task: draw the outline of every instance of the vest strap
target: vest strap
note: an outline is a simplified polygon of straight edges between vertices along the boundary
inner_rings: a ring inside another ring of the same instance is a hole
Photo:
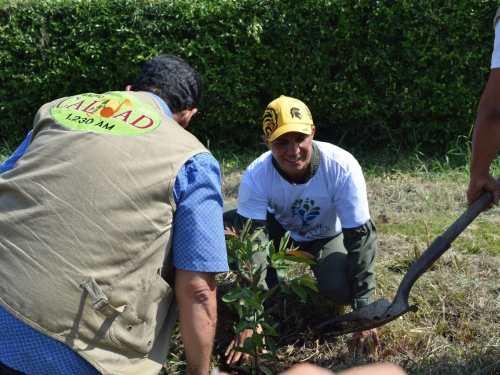
[[[92,276],[90,276],[80,284],[80,288],[84,288],[88,292],[92,299],[92,306],[97,312],[101,313],[107,317],[113,317],[121,314],[124,310],[124,306],[116,308],[109,304],[108,300]]]

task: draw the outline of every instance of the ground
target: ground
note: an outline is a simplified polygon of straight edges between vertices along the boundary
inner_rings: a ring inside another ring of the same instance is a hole
[[[314,293],[309,293],[307,303],[303,304],[295,297],[288,296],[281,299],[276,319],[280,324],[276,360],[266,364],[276,374],[297,363],[310,362],[336,372],[372,362],[388,362],[401,366],[410,374],[498,374],[500,366],[500,264],[499,209],[480,214],[452,244],[451,248],[417,280],[410,293],[409,303],[418,306],[418,312],[410,312],[378,329],[383,345],[382,351],[370,356],[349,354],[347,344],[351,336],[320,338],[312,332],[316,324],[339,313]],[[466,210],[467,175],[440,175],[424,173],[401,174],[371,173],[366,179],[371,215],[379,230],[378,253],[376,263],[377,287],[375,300],[382,298],[392,301],[403,277],[416,258]],[[237,315],[219,302],[219,317],[213,364],[225,370],[223,354],[232,337]],[[223,176],[223,192],[226,201],[234,201],[242,172],[230,172]],[[220,274],[218,278],[219,296],[229,290],[233,281],[231,274]],[[170,366],[168,373],[182,373],[182,366]],[[307,273],[307,266],[300,265],[294,272]],[[177,347],[178,353],[182,353],[182,347]]]

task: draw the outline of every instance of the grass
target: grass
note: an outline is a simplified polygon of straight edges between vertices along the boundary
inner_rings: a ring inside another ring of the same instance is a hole
[[[0,147],[0,163],[1,163],[11,155],[14,150],[10,150],[12,149],[6,144],[5,143],[4,147]]]
[[[319,296],[309,293],[308,304],[302,304],[294,297],[278,298],[281,314],[277,358],[272,365],[276,373],[304,360],[337,371],[368,363],[384,361],[402,366],[409,374],[500,374],[500,277],[499,236],[500,220],[498,207],[478,217],[453,243],[450,249],[426,272],[416,282],[410,293],[410,304],[417,304],[419,309],[416,313],[409,313],[378,329],[384,345],[382,351],[371,356],[354,356],[347,351],[350,334],[335,338],[321,339],[313,335],[312,329],[316,323],[348,310],[331,305]],[[359,160],[365,174],[371,214],[379,230],[379,250],[376,263],[377,287],[375,299],[384,298],[392,302],[402,278],[415,259],[466,210],[466,195],[470,152],[469,144],[464,141],[461,146],[440,157],[429,156],[417,150],[396,154],[391,148],[370,156],[358,149],[352,152]],[[233,153],[221,150],[211,150],[221,164],[223,196],[226,202],[237,202],[237,189],[245,168],[256,157],[265,151],[264,145],[261,150],[247,150]],[[213,365],[223,367],[223,352],[232,336],[233,314],[219,306],[219,327],[214,350]],[[178,330],[173,335],[172,351],[164,372],[172,374],[183,374],[183,348]],[[500,160],[495,160],[491,174],[500,175]],[[298,273],[310,273],[307,267],[302,265],[293,270]],[[231,274],[221,274],[219,278],[220,285],[231,278]],[[10,154],[10,150],[2,150],[0,154],[0,161]]]
[[[307,361],[337,371],[367,363],[385,361],[400,365],[410,374],[500,374],[500,281],[499,235],[500,220],[498,207],[478,217],[453,243],[450,249],[438,260],[434,266],[418,279],[410,293],[410,304],[417,304],[419,311],[410,313],[378,329],[384,344],[382,352],[371,356],[356,357],[347,351],[349,335],[322,341],[310,334],[313,322],[322,320],[317,314],[335,316],[335,307],[325,306],[326,302],[317,296],[311,295],[306,305],[291,300],[285,301],[288,319],[282,323],[285,327],[278,351],[276,369],[284,369],[296,363]],[[392,301],[403,276],[419,255],[467,209],[466,196],[468,181],[470,150],[468,142],[437,159],[415,150],[402,155],[386,150],[376,155],[352,152],[360,162],[365,174],[371,214],[379,230],[379,251],[376,265],[377,281],[376,299],[383,298]],[[215,156],[221,161],[223,180],[224,201],[237,201],[237,188],[245,167],[259,154],[248,151],[237,157],[215,152]],[[500,176],[500,159],[492,164],[492,174]],[[308,273],[307,267],[297,266],[296,273]]]

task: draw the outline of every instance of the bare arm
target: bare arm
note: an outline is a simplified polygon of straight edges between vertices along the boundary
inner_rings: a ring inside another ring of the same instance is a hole
[[[489,79],[479,103],[476,120],[474,126],[472,148],[472,157],[470,171],[470,181],[467,196],[469,206],[474,201],[485,191],[492,191],[494,199],[493,203],[498,205],[500,194],[500,184],[489,173],[490,165],[500,150],[500,68],[495,68],[491,70]]]
[[[215,334],[217,313],[215,273],[211,273],[187,271],[176,268],[175,285],[175,292],[179,307],[179,320],[182,340],[185,348],[186,358],[187,364],[186,375],[208,374],[210,365],[210,360]]]

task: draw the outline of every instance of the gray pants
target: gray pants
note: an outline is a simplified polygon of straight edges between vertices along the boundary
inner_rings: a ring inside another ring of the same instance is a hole
[[[343,235],[341,234],[335,237],[326,239],[303,242],[295,242],[293,247],[298,246],[300,250],[308,252],[314,256],[315,265],[311,265],[311,269],[316,277],[318,289],[326,298],[336,304],[347,305],[351,304],[352,296],[352,287],[348,280],[348,265],[346,259],[347,252],[343,243]],[[267,218],[267,228],[259,227],[264,229],[264,234],[258,238],[262,240],[268,239],[273,241],[277,250],[282,238],[286,232],[284,228],[278,222],[272,214],[268,213]],[[236,213],[237,203],[224,204],[224,221],[232,222],[236,229],[241,230],[244,224],[241,217]],[[261,284],[266,288],[271,288],[278,283],[276,272],[274,268],[269,268],[267,273],[263,272],[262,276],[266,279],[261,282],[268,285]],[[264,251],[254,254],[252,260],[252,264],[262,265],[266,265],[266,253]],[[258,224],[257,227],[252,229],[258,229]]]

